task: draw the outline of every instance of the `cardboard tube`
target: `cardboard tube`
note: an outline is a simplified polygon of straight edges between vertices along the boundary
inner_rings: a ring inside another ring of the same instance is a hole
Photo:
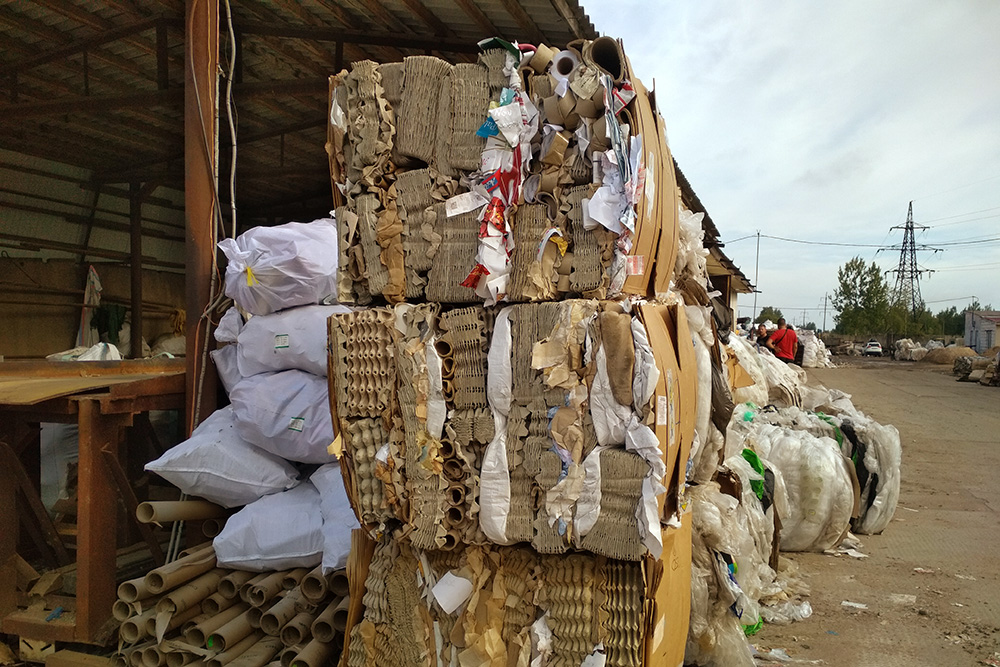
[[[286,646],[291,646],[303,643],[311,637],[311,626],[314,619],[314,615],[303,611],[294,616],[281,630],[280,635],[282,643]]]
[[[343,597],[338,603],[333,614],[333,626],[336,631],[340,632],[344,632],[346,629],[351,600],[350,597]]]
[[[464,518],[464,513],[461,507],[449,507],[445,513],[444,522],[450,529],[461,525]]]
[[[557,281],[557,290],[564,293],[570,291],[571,287],[570,276],[568,275],[560,275]]]
[[[453,353],[453,350],[451,342],[451,337],[449,334],[445,334],[441,337],[436,339],[434,345],[435,349],[441,358],[451,357]]]
[[[291,664],[291,667],[321,667],[328,661],[334,650],[334,644],[320,642],[314,639],[308,643],[305,647],[296,657]]]
[[[265,637],[258,641],[232,661],[228,663],[230,667],[263,667],[269,663],[279,653],[283,646],[279,639],[275,637]]]
[[[330,574],[328,578],[328,588],[336,597],[343,597],[348,595],[350,590],[350,582],[345,570],[337,570]]]
[[[612,77],[615,83],[621,83],[624,76],[624,57],[619,43],[611,37],[603,36],[593,41],[590,46],[589,55],[594,64],[601,70]]]
[[[248,610],[247,617],[252,628],[256,630],[260,628],[263,615],[269,611],[280,598],[279,597],[275,597],[270,600],[260,607],[252,607]]]
[[[257,576],[255,573],[243,571],[233,571],[220,581],[219,592],[224,596],[231,599],[235,598],[239,595],[240,589],[245,583]]]
[[[181,651],[173,651],[165,654],[166,663],[167,667],[183,667],[199,658],[197,655]]]
[[[326,578],[322,573],[322,566],[317,566],[306,575],[301,581],[300,586],[302,592],[306,599],[314,603],[320,602],[326,595],[328,591],[328,583]]]
[[[451,379],[446,378],[442,377],[442,393],[444,397],[447,402],[452,403],[454,399],[454,388]]]
[[[232,649],[241,641],[248,636],[254,634],[254,630],[247,617],[249,610],[238,616],[237,616],[220,627],[208,636],[206,647],[211,650],[224,652],[228,649]]]
[[[218,615],[214,613],[207,613],[203,611],[201,614],[183,623],[180,634],[186,637],[187,632],[193,628]]]
[[[212,518],[202,521],[201,528],[203,535],[208,538],[214,538],[220,533],[225,524],[223,519]]]
[[[444,534],[442,549],[445,550],[452,550],[461,542],[461,534],[458,530],[450,529]]]
[[[466,473],[460,461],[456,459],[453,458],[444,460],[443,471],[446,478],[453,481],[461,481],[465,478]]]
[[[177,587],[215,568],[216,560],[211,544],[207,544],[205,547],[197,549],[186,556],[173,562],[150,571],[144,578],[144,584],[147,590],[154,595]]]
[[[451,506],[455,508],[462,506],[464,503],[466,495],[466,488],[459,484],[454,484],[449,486],[447,491],[448,495],[448,501]]]
[[[129,603],[145,599],[150,597],[155,594],[148,589],[143,576],[138,578],[126,581],[119,585],[118,590],[118,597],[123,601]]]
[[[300,591],[296,590],[288,593],[278,601],[261,617],[260,629],[273,638],[279,636],[281,630],[298,612],[300,606],[304,599]]]
[[[556,54],[552,61],[552,67],[551,74],[558,80],[567,80],[581,62],[578,54],[571,50],[563,50]]]
[[[142,667],[142,653],[144,649],[154,645],[154,642],[146,642],[142,644],[123,649],[122,653],[129,667]]]
[[[448,379],[453,379],[455,372],[455,361],[453,356],[441,357],[441,365],[442,377]]]
[[[193,521],[219,518],[228,515],[228,510],[214,503],[202,500],[189,500],[187,501],[169,501],[147,502],[140,503],[136,510],[136,517],[142,523],[160,523],[180,521]]]
[[[249,595],[251,590],[258,584],[268,577],[270,573],[261,573],[248,580],[240,587],[239,596],[242,601],[249,604]]]
[[[110,656],[109,660],[112,667],[128,667],[128,660],[124,653],[115,653]]]
[[[274,572],[266,577],[261,581],[250,589],[249,594],[249,602],[254,606],[259,607],[283,590],[283,579],[286,573],[284,572]]]
[[[190,582],[164,595],[156,605],[157,613],[171,613],[178,614],[198,604],[208,596],[217,591],[221,579],[226,571],[219,569],[215,569],[202,575]]]
[[[448,459],[453,458],[456,454],[454,445],[447,437],[441,439],[439,449],[440,456],[444,459]]]
[[[112,614],[117,621],[122,622],[133,616],[133,608],[131,604],[121,599],[118,599],[113,603]]]
[[[227,598],[219,590],[203,600],[202,605],[203,611],[212,614],[216,614],[236,603],[234,598]]]
[[[165,627],[164,634],[172,631],[182,626],[197,617],[202,613],[201,605],[197,605],[181,613],[173,614]],[[146,620],[146,634],[151,637],[157,637],[156,624],[156,618],[152,617]]]
[[[279,660],[282,666],[283,667],[290,667],[292,663],[299,653],[304,649],[304,645],[297,645],[295,646],[286,647],[279,653]]]
[[[315,618],[311,627],[311,632],[312,636],[320,641],[332,641],[336,632],[333,626],[333,617],[340,600],[334,600]]]
[[[152,607],[140,614],[129,618],[122,623],[119,629],[120,638],[131,645],[151,635],[147,631],[146,621],[152,619],[155,624],[156,609]]]
[[[206,667],[223,667],[232,662],[253,646],[258,642],[263,639],[263,635],[258,632],[249,634],[234,644],[230,649],[222,651],[206,662]]]
[[[310,568],[299,568],[288,571],[285,575],[282,580],[283,589],[287,591],[297,588],[301,582],[302,579],[310,572]]]
[[[189,644],[201,647],[206,647],[208,637],[222,626],[248,611],[250,608],[247,604],[240,602],[221,612],[217,615],[197,625],[184,633],[185,641]]]
[[[144,649],[142,652],[142,665],[145,667],[159,667],[165,664],[165,657],[163,653],[156,644]]]

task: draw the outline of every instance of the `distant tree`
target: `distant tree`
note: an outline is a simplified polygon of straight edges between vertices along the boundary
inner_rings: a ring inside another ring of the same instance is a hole
[[[816,331],[817,329],[817,325],[813,322],[807,322],[809,323],[805,324],[804,329],[812,331]]]
[[[965,319],[964,312],[957,311],[957,307],[953,306],[937,313],[936,317],[938,325],[943,335],[960,335],[964,333]]]
[[[867,266],[861,257],[855,257],[838,269],[838,286],[833,295],[833,305],[839,312],[835,317],[838,332],[850,335],[881,333],[887,330],[888,318],[890,307],[889,288],[879,267],[873,262]]]
[[[768,320],[774,323],[779,319],[783,317],[781,310],[770,306],[764,306],[757,318],[754,320],[755,324],[763,323]]]

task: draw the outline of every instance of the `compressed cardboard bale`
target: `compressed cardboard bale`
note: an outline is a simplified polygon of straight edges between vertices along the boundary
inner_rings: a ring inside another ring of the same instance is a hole
[[[378,215],[380,204],[378,196],[374,194],[359,195],[355,200],[356,212],[358,219],[359,241],[362,249],[364,260],[364,277],[367,281],[367,291],[372,294],[381,294],[389,284],[389,272],[382,260],[382,250],[378,238]]]
[[[347,176],[349,181],[368,187],[374,186],[384,173],[390,158],[395,130],[392,112],[384,96],[379,65],[369,59],[351,63],[351,73],[343,80],[347,90],[347,145],[344,150],[347,161]]]
[[[594,608],[596,583],[595,570],[595,558],[579,553],[566,556],[544,556],[541,561],[541,583],[539,593],[539,606],[549,613],[548,625],[552,632],[552,664],[578,665],[593,651],[596,626],[598,621]]]
[[[362,523],[375,524],[392,517],[386,505],[382,481],[376,477],[376,453],[388,440],[388,436],[379,417],[348,420],[344,434],[344,444],[350,453],[354,466],[354,478],[357,489],[357,495],[354,500],[358,507]]]
[[[329,320],[330,348],[335,376],[333,385],[337,388],[337,414],[340,419],[355,417],[381,417],[394,403],[396,372],[393,326],[394,315],[391,309],[379,308],[336,315]]]
[[[441,81],[450,71],[452,66],[441,59],[431,56],[409,56],[404,59],[404,69],[402,93],[398,111],[396,115],[397,133],[397,147],[401,154],[418,159],[429,164],[433,161],[436,147],[436,130]]]
[[[428,211],[434,202],[433,195],[434,183],[430,169],[417,169],[397,173],[396,184],[397,202],[403,225],[402,240],[406,278],[406,299],[419,299],[423,297],[427,279],[427,272],[432,266],[441,238],[433,231],[437,216],[432,210]]]
[[[534,524],[534,534],[531,544],[536,551],[541,554],[561,554],[568,550],[570,530],[563,529],[564,535],[559,534],[559,523],[549,526],[549,520],[544,501],[537,508]],[[562,475],[562,463],[558,455],[551,451],[545,451],[540,458],[540,469],[535,478],[537,484],[543,494],[555,487]]]
[[[480,226],[475,211],[448,217],[445,212],[445,204],[439,204],[434,207],[437,218],[435,230],[442,238],[434,264],[428,274],[428,282],[425,293],[428,300],[443,303],[473,303],[482,301],[473,288],[462,285],[476,264],[479,240],[478,235]]]
[[[467,171],[479,170],[482,152],[485,145],[485,138],[478,136],[477,131],[487,117],[490,100],[489,73],[487,67],[481,64],[461,63],[453,67],[450,83],[451,111],[449,163],[456,169]]]
[[[479,63],[483,65],[487,68],[487,80],[490,91],[490,99],[494,101],[498,99],[502,89],[509,86],[509,80],[504,71],[506,65],[507,55],[507,50],[500,48],[494,48],[485,50],[479,54]]]
[[[621,449],[611,448],[600,452],[601,488],[600,513],[595,524],[580,543],[581,548],[616,560],[639,561],[647,552],[638,533],[636,512],[641,496],[643,480],[650,466],[638,455]]]
[[[451,355],[454,362],[454,376],[451,381],[454,388],[454,405],[456,409],[487,408],[486,391],[486,356],[484,352],[484,332],[483,311],[481,307],[475,306],[445,312],[441,315],[440,326],[450,338]]]
[[[511,259],[511,276],[508,287],[508,300],[513,301],[533,301],[555,298],[554,270],[550,264],[546,270],[544,263],[537,258],[543,237],[552,225],[548,217],[548,207],[540,204],[524,204],[517,208],[513,225],[514,249]]]
[[[600,579],[600,589],[602,593],[601,616],[608,667],[641,667],[644,641],[644,634],[641,622],[644,600],[645,585],[640,564],[608,560],[603,569],[603,575]]]
[[[589,295],[604,286],[605,292],[608,284],[607,270],[613,255],[613,237],[602,228],[591,230],[584,229],[583,220],[582,200],[591,195],[591,189],[588,185],[571,188],[562,205],[568,206],[567,216],[573,244],[572,249],[573,256],[570,282],[571,292]],[[605,294],[596,294],[601,299]]]

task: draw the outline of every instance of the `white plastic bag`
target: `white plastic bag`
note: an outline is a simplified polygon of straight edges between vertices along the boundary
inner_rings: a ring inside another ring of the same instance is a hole
[[[238,335],[238,368],[242,376],[248,377],[262,372],[298,369],[320,376],[327,376],[327,321],[331,315],[350,312],[348,307],[337,305],[330,306],[312,305],[285,310],[268,315],[251,317],[243,326]]]
[[[230,405],[213,413],[193,431],[190,438],[168,450],[164,455],[146,465],[144,469],[156,473],[188,494],[201,497],[226,507],[234,507],[251,503],[265,495],[280,492],[293,487],[298,483],[296,469],[286,461],[247,442],[236,433],[234,422],[234,412]]]
[[[264,497],[247,506],[229,518],[224,529],[214,540],[213,544],[219,566],[259,572],[274,571],[303,567],[311,568],[320,563],[323,551],[322,518],[319,493],[313,484],[305,482],[292,489]]]
[[[338,263],[337,228],[334,219],[320,219],[310,223],[292,223],[271,227],[254,227],[235,239],[225,239],[218,244],[229,260],[225,281],[225,293],[246,311],[254,315],[265,315],[285,308],[318,303],[330,296],[336,301],[336,278]]]
[[[334,462],[321,467],[314,472],[309,480],[316,488],[320,495],[320,504],[323,521],[323,552],[322,563],[324,575],[346,566],[351,547],[351,531],[361,526],[350,504],[344,485],[339,462]]]
[[[264,373],[245,378],[234,387],[230,395],[235,415],[237,432],[247,441],[285,459],[306,463],[329,463],[336,459],[326,450],[335,438],[328,399],[327,379],[298,370],[289,370],[276,373]]]
[[[243,325],[243,320],[241,315],[236,307],[231,306],[222,316],[214,332],[215,340],[221,343],[235,343]]]
[[[233,344],[227,344],[209,353],[216,367],[217,373],[227,394],[231,394],[233,389],[243,378],[239,371],[237,361],[237,346]]]

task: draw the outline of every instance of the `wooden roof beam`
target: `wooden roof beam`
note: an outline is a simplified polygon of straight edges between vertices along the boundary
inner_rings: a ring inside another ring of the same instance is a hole
[[[517,0],[499,0],[508,13],[513,17],[520,28],[526,32],[529,38],[533,40],[536,45],[544,42],[545,38],[542,32]]]
[[[479,48],[475,43],[458,40],[399,35],[390,33],[372,33],[317,26],[295,25],[289,24],[281,25],[246,22],[239,25],[239,30],[245,34],[255,34],[302,40],[341,42],[352,44],[392,46],[399,48],[422,50],[437,50],[458,53],[479,53]]]
[[[484,37],[501,36],[501,32],[478,6],[471,0],[455,0],[457,5],[484,31]]]
[[[101,96],[83,96],[40,102],[0,106],[0,113],[7,119],[17,119],[51,115],[102,112],[133,108],[146,108],[156,106],[176,106],[183,103],[184,93],[182,88],[167,89],[119,95]],[[326,78],[261,81],[233,85],[234,96],[248,98],[289,94],[327,92],[329,84]]]

